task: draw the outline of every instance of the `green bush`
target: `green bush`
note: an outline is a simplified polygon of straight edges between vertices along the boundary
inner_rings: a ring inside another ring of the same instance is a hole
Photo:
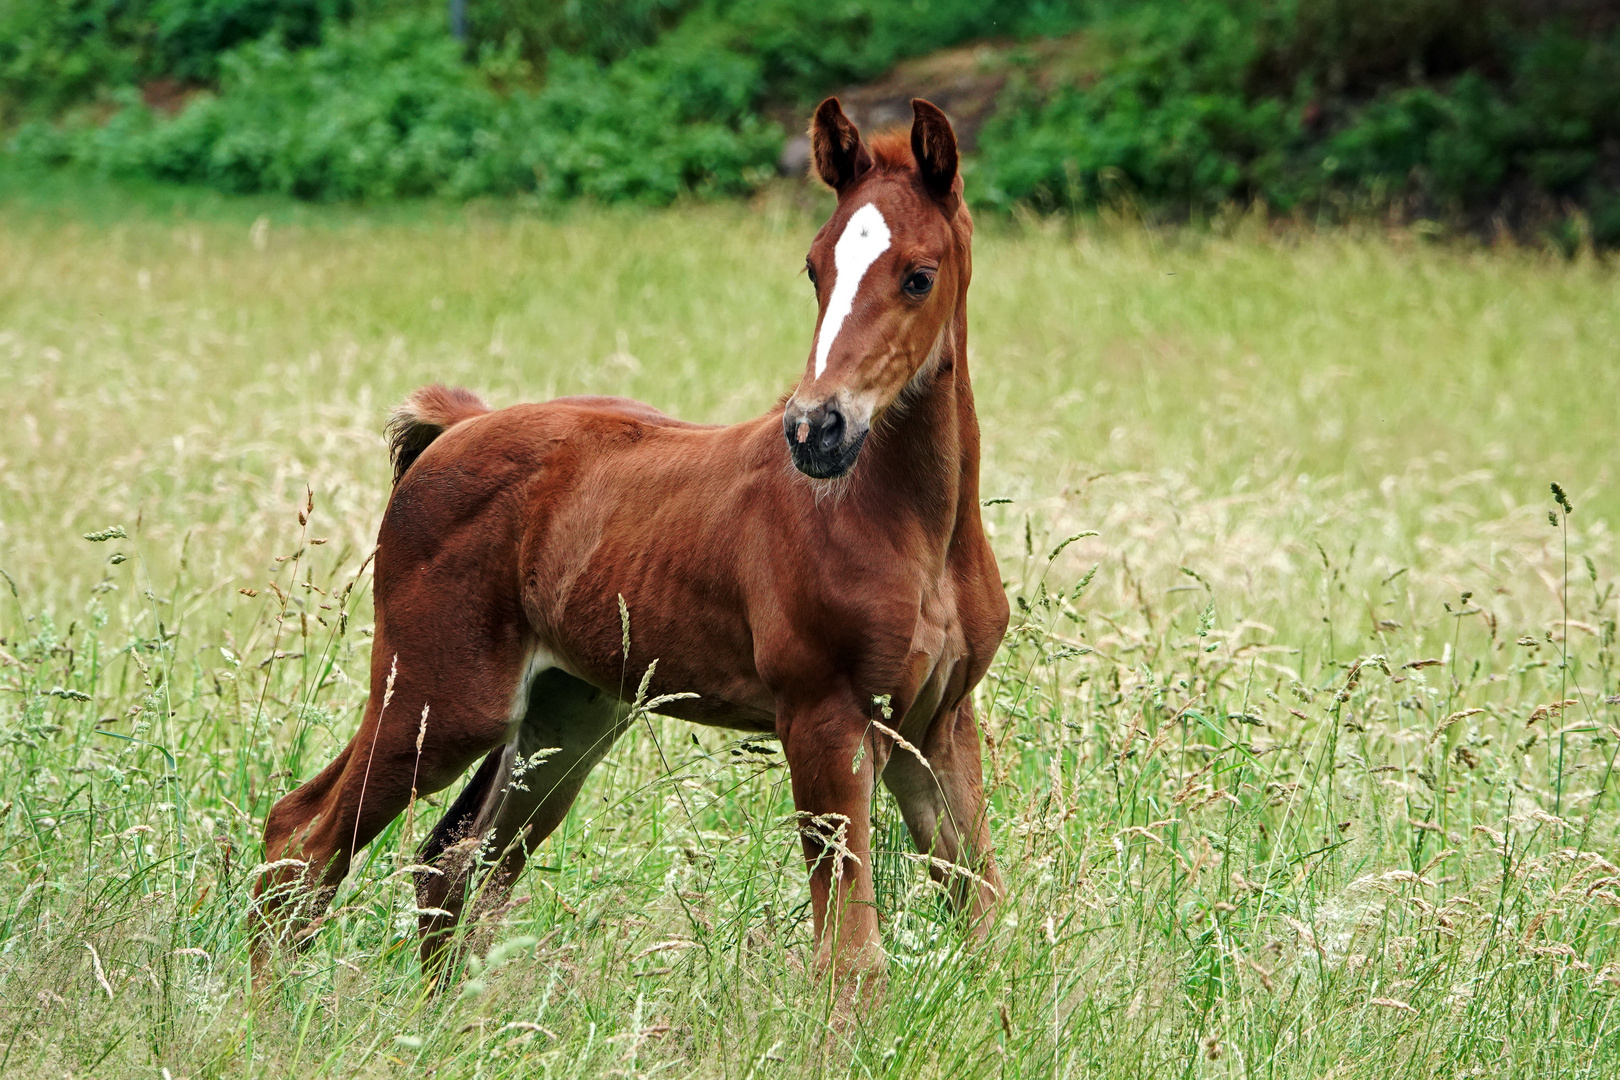
[[[1328,140],[1324,171],[1350,183],[1366,184],[1419,176],[1429,192],[1458,201],[1485,195],[1501,185],[1511,158],[1511,148],[1520,135],[1517,116],[1480,76],[1471,72],[1460,77],[1447,93],[1423,87],[1396,90],[1374,100],[1344,129]]]
[[[1410,84],[1415,77],[1447,77],[1464,71],[1497,68],[1505,61],[1504,37],[1514,26],[1517,0],[1281,0],[1266,7],[1251,10],[1251,17],[1265,20],[1264,41],[1254,74],[1274,91],[1288,91],[1302,74],[1334,93],[1368,94],[1389,86]]]
[[[1275,198],[1287,192],[1285,158],[1303,139],[1296,112],[1277,100],[1249,101],[1244,87],[1260,46],[1252,25],[1232,5],[1213,0],[1195,0],[1187,4],[1145,6],[1106,25],[1102,31],[1111,61],[1093,83],[1044,91],[1026,79],[980,134],[981,159],[975,174],[975,196],[991,206],[1027,202],[1046,209],[1091,205],[1115,192],[1194,205],[1253,195]]]
[[[260,10],[247,0],[154,0],[151,12],[166,15],[154,40],[170,77],[201,78],[208,57],[218,85],[171,120],[148,111],[128,89],[112,96],[117,111],[101,124],[27,125],[11,143],[25,157],[242,191],[273,190],[311,199],[383,198],[428,194],[456,196],[534,189],[547,197],[666,202],[687,191],[706,196],[745,193],[771,173],[782,142],[781,130],[760,115],[765,100],[818,93],[830,82],[873,75],[903,56],[995,30],[1057,25],[1077,9],[1059,0],[920,0],[904,6],[871,0],[709,0],[627,0],[609,5],[493,6],[534,16],[527,24],[485,25],[475,64],[446,32],[442,9],[336,23],[349,5],[338,0],[283,0]],[[549,42],[539,86],[524,53]],[[249,39],[231,51],[209,52],[236,38]]]
[[[1300,0],[1267,4],[1194,0],[1186,3],[1153,3],[1117,11],[1097,29],[1109,59],[1091,84],[1045,87],[1023,82],[981,133],[975,193],[992,206],[1026,202],[1045,208],[1082,207],[1121,197],[1137,197],[1197,214],[1229,200],[1260,199],[1277,208],[1329,204],[1342,195],[1367,204],[1407,199],[1426,212],[1463,217],[1573,198],[1590,207],[1592,235],[1603,242],[1620,242],[1620,210],[1611,194],[1620,156],[1620,30],[1578,35],[1558,19],[1527,23],[1528,0],[1483,5],[1455,0]]]
[[[723,194],[746,190],[775,158],[781,136],[745,111],[757,74],[745,65],[709,62],[700,51],[667,49],[655,77],[639,64],[620,65],[604,73],[589,61],[559,54],[544,90],[498,95],[437,22],[410,16],[331,32],[319,47],[292,52],[271,36],[223,56],[219,92],[198,98],[173,120],[158,116],[130,97],[107,124],[60,129],[40,122],[24,127],[13,144],[24,157],[79,164],[118,174],[203,184],[233,192],[272,190],[307,199],[371,199],[421,195],[467,196],[538,188],[548,195],[667,201],[684,190]]]
[[[980,204],[1065,209],[1127,198],[1197,215],[1227,202],[1261,201],[1276,208],[1403,205],[1428,213],[1482,220],[1495,213],[1555,215],[1578,203],[1587,219],[1566,221],[1563,233],[1620,242],[1620,11],[1575,0],[769,0],[470,0],[471,40],[451,41],[441,0],[14,0],[0,8],[0,125],[32,117],[9,142],[21,156],[242,191],[275,190],[314,200],[537,191],[546,197],[665,202],[687,192],[716,196],[750,191],[770,171],[784,135],[764,114],[880,74],[902,58],[973,39],[1062,33],[1085,24],[1087,56],[1102,58],[1086,76],[1061,79],[1034,67],[1012,80],[980,136],[970,192]],[[143,107],[137,87],[157,77],[204,89],[174,118]]]
[[[18,140],[23,152],[69,160],[115,173],[205,184],[227,191],[275,190],[306,198],[360,198],[476,190],[481,185],[512,187],[509,154],[503,155],[501,103],[461,61],[456,43],[414,19],[332,33],[322,46],[293,53],[273,38],[253,43],[222,57],[220,92],[199,98],[172,120],[162,119],[132,100],[105,125],[70,129],[53,138],[40,124],[24,130]]]
[[[220,55],[238,46],[273,34],[287,48],[297,49],[318,43],[325,23],[348,17],[352,4],[345,0],[150,0],[146,14],[153,24],[153,52],[149,71],[185,82],[209,82],[218,76]]]
[[[800,99],[819,94],[842,82],[873,77],[903,58],[978,37],[1041,34],[1070,30],[1082,20],[1089,5],[1083,0],[788,0],[607,0],[601,3],[537,3],[533,0],[474,0],[469,6],[474,45],[505,46],[515,41],[522,55],[539,69],[558,51],[610,64],[652,45],[670,31],[702,38],[710,49],[757,60],[763,85],[773,95]]]
[[[102,94],[161,77],[192,85],[217,79],[221,54],[240,45],[273,34],[290,49],[318,43],[325,23],[349,16],[352,0],[9,0],[0,6],[0,123],[9,115],[49,115]]]
[[[759,59],[763,78],[773,93],[805,102],[847,82],[875,77],[900,60],[978,37],[1043,34],[1070,30],[1083,19],[1087,6],[1082,0],[911,0],[902,4],[887,0],[730,0],[713,5],[707,15],[730,28],[728,46]]]
[[[0,3],[0,121],[26,113],[49,114],[79,101],[101,86],[133,83],[141,73],[141,59],[134,44],[138,37],[139,13],[129,0],[58,0],[54,2],[12,2]]]
[[[543,196],[563,198],[583,195],[607,201],[623,199],[666,202],[686,190],[706,195],[743,194],[770,173],[782,140],[780,129],[760,119],[751,108],[761,88],[758,64],[745,56],[716,49],[701,27],[681,27],[655,45],[607,68],[578,57],[554,53],[544,88],[533,98],[532,129],[538,187]]]
[[[530,64],[541,68],[553,53],[565,53],[608,64],[652,43],[691,10],[696,0],[565,0],[561,2],[536,2],[532,0],[469,0],[467,14],[472,45],[514,49]]]

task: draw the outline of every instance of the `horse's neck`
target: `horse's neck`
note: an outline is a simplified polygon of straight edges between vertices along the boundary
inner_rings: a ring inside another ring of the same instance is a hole
[[[885,418],[867,450],[873,459],[857,465],[857,472],[867,466],[869,483],[861,485],[873,512],[890,515],[897,510],[916,518],[926,534],[938,539],[944,552],[964,528],[979,528],[979,434],[967,364],[965,297],[958,307],[937,368],[920,385],[908,390],[905,403],[897,403],[895,415]]]

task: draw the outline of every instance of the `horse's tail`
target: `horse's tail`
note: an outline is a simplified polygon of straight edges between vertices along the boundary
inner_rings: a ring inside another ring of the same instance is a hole
[[[479,396],[467,390],[435,384],[415,390],[393,413],[386,428],[396,485],[410,466],[438,436],[459,422],[490,412],[490,408]]]

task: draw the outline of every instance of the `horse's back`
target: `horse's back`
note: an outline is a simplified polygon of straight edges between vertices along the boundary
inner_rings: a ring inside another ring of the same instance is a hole
[[[540,467],[563,452],[572,459],[598,448],[638,443],[649,430],[714,431],[719,426],[693,423],[674,418],[648,404],[629,398],[595,395],[578,395],[510,406],[465,420],[444,431],[421,455],[420,467],[403,477],[399,487],[433,485],[451,475],[464,490],[482,490],[491,484],[509,482],[514,474]]]
[[[561,397],[536,405],[536,409],[562,411],[578,414],[582,420],[594,414],[604,420],[612,418],[629,419],[660,427],[694,429],[712,429],[718,426],[694,423],[673,417],[650,405],[635,399],[604,395],[574,395]]]
[[[626,485],[639,497],[688,486],[694,466],[734,447],[728,433],[746,442],[748,424],[730,428],[685,422],[640,401],[619,397],[582,395],[516,405],[467,418],[448,428],[425,448],[396,485],[383,523],[383,541],[409,539],[418,554],[439,547],[453,534],[478,533],[488,542],[509,543],[580,494],[593,491],[599,496]],[[713,493],[713,484],[699,484]]]

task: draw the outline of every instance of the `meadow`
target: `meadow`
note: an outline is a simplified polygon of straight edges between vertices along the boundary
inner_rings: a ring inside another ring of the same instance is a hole
[[[0,1077],[220,1077],[1255,1077],[1606,1076],[1620,1070],[1620,776],[1616,671],[1620,274],[1613,263],[1378,228],[1276,231],[1252,216],[1171,231],[1140,220],[984,220],[977,239],[969,351],[985,445],[985,512],[1014,606],[1012,632],[978,696],[1006,902],[991,943],[973,946],[949,918],[884,794],[876,865],[889,961],[885,994],[843,1021],[809,972],[808,897],[781,756],[772,743],[653,719],[617,745],[447,994],[428,996],[416,965],[408,863],[436,809],[421,805],[372,845],[321,925],[266,991],[249,992],[245,918],[264,811],[347,741],[368,690],[370,549],[389,486],[382,422],[408,389],[433,380],[467,385],[500,404],[579,392],[627,394],[688,418],[726,423],[762,412],[799,377],[815,316],[802,255],[827,206],[790,190],[655,213],[506,202],[354,209],[5,175],[0,190]]]

